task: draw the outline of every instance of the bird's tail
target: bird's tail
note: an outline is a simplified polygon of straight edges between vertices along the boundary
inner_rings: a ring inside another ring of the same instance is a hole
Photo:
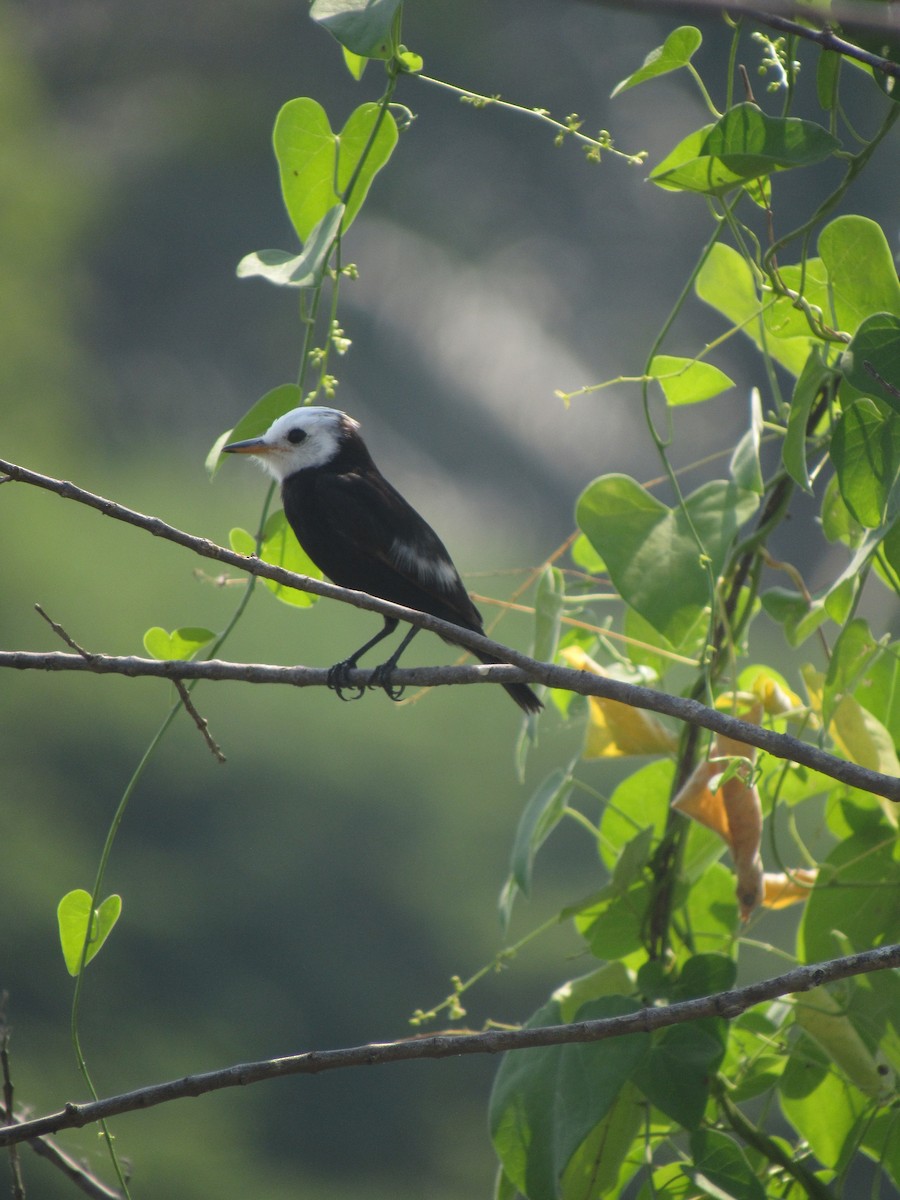
[[[531,688],[523,683],[503,684],[504,689],[526,714],[534,714],[542,710],[543,706],[542,702]],[[477,656],[481,662],[489,665],[501,663],[503,661],[489,655],[479,653]]]

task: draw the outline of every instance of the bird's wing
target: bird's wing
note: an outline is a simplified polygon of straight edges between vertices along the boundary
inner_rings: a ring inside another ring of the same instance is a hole
[[[448,618],[481,629],[481,620],[443,543],[427,523],[379,473],[353,472],[337,475],[323,473],[317,484],[317,498],[322,509],[328,511],[333,533],[351,543],[356,555],[377,561],[404,582],[452,610],[455,615]],[[434,605],[410,601],[411,606],[431,611]]]

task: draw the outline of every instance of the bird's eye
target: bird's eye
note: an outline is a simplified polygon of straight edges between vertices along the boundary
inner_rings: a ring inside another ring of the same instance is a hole
[[[306,431],[300,428],[294,428],[288,432],[287,439],[290,443],[296,445],[301,443],[306,440],[307,435]]]

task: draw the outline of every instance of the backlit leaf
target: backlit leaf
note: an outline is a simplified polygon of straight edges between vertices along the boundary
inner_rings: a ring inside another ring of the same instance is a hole
[[[642,66],[616,85],[611,94],[611,98],[639,84],[681,68],[689,62],[702,43],[702,36],[697,28],[690,26],[682,26],[670,33],[662,46],[655,49],[647,55]]]
[[[82,889],[76,889],[66,894],[59,903],[57,913],[61,947],[68,972],[74,977],[80,973],[83,953],[86,966],[98,953],[121,914],[122,904],[121,897],[116,894],[107,897],[96,910],[91,910],[91,894]],[[84,947],[87,936],[91,936],[85,953]]]
[[[713,365],[699,360],[657,354],[651,361],[648,372],[659,384],[670,407],[702,402],[712,398],[734,386],[733,381],[723,372]]]

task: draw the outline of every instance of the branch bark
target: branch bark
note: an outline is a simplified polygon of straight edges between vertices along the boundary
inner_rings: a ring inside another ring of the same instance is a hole
[[[680,697],[534,659],[500,643],[427,614],[329,583],[286,571],[255,558],[246,557],[73,485],[0,460],[0,470],[11,480],[27,483],[84,505],[209,558],[254,575],[428,629],[469,650],[485,652],[512,665],[400,669],[394,671],[390,681],[395,686],[525,681],[613,700],[699,726],[749,744],[782,759],[798,763],[847,784],[900,803],[900,780],[832,755],[798,739],[731,717],[692,699]],[[152,675],[175,680],[197,678],[290,684],[294,686],[325,686],[327,671],[301,667],[246,666],[221,662],[171,662],[91,654],[34,654],[9,650],[0,654],[0,667],[20,669],[85,670],[103,674]],[[372,672],[357,669],[347,682],[367,685]]]
[[[279,1077],[364,1066],[380,1066],[403,1061],[499,1053],[545,1046],[592,1042],[637,1033],[648,1034],[662,1028],[712,1016],[730,1020],[757,1004],[791,993],[804,992],[829,982],[900,966],[900,943],[796,969],[787,973],[734,990],[660,1007],[645,1008],[628,1015],[563,1025],[513,1030],[492,1030],[477,1034],[446,1034],[307,1053],[231,1066],[220,1070],[169,1081],[85,1104],[68,1103],[59,1112],[0,1128],[0,1147],[130,1112],[230,1087],[243,1086]]]

